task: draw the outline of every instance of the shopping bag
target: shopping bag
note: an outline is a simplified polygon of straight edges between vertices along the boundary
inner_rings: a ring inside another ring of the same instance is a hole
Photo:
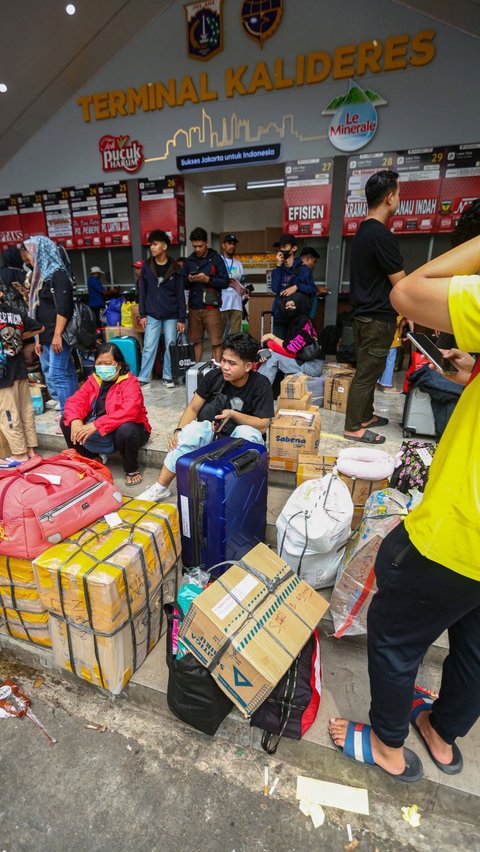
[[[129,301],[124,301],[121,307],[121,326],[130,328],[133,327],[132,308],[133,303]]]
[[[185,335],[178,333],[177,338],[175,343],[170,343],[171,370],[173,379],[178,379],[184,377],[188,369],[196,363],[194,345],[189,343]]]

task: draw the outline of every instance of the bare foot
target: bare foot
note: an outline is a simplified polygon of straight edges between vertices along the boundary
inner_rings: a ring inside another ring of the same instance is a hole
[[[429,720],[431,714],[431,710],[425,710],[417,716],[415,722],[420,731],[422,736],[427,744],[436,760],[443,764],[450,764],[453,760],[453,751],[452,746],[446,743],[432,727]]]
[[[393,775],[400,775],[404,772],[406,767],[403,747],[399,748],[392,748],[385,745],[376,735],[372,729],[370,743],[375,764],[379,766],[387,772]],[[336,718],[329,719],[329,731],[333,741],[339,747],[343,749],[347,734],[348,720]]]
[[[37,455],[36,448],[29,447],[28,449],[27,447],[27,455],[29,459],[34,457]]]

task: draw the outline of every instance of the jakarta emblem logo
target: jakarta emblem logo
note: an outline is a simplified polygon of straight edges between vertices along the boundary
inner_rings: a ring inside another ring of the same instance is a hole
[[[378,120],[376,107],[386,105],[387,101],[380,94],[368,89],[363,89],[351,79],[346,94],[332,99],[322,112],[322,115],[331,115],[332,117],[328,133],[329,139],[332,145],[341,151],[350,152],[355,151],[365,146],[374,136],[378,127]]]
[[[223,49],[222,8],[223,0],[199,0],[199,2],[188,3],[184,6],[187,18],[187,50],[189,57],[207,61]]]
[[[262,48],[265,40],[269,38],[275,33],[279,26],[283,15],[283,0],[243,0],[241,11],[241,18],[243,27],[247,35],[259,43]]]

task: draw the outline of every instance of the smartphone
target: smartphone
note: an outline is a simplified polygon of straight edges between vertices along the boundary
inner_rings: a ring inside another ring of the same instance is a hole
[[[440,350],[431,340],[428,336],[422,333],[414,333],[408,332],[406,336],[413,344],[419,350],[442,372],[446,374],[453,374],[458,372],[457,368],[445,358]]]

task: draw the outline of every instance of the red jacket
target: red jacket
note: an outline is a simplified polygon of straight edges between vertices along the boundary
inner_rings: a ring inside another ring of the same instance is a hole
[[[126,422],[132,422],[144,425],[148,432],[152,431],[149,423],[142,393],[138,380],[131,372],[121,376],[113,383],[106,396],[105,403],[105,414],[94,420],[96,429],[101,435],[105,435],[113,431]],[[91,414],[101,386],[101,381],[94,372],[88,378],[81,388],[66,401],[64,412],[64,421],[67,426],[74,420],[78,419],[84,422]]]

